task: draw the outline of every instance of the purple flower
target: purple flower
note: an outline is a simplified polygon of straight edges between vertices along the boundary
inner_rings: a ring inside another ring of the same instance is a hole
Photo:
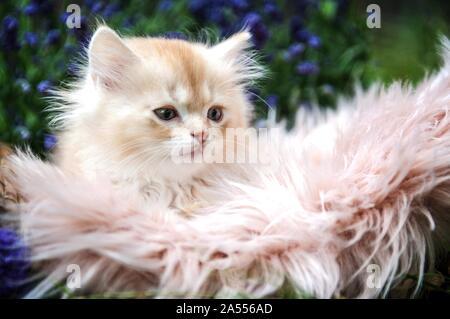
[[[31,2],[30,4],[26,5],[23,9],[23,13],[30,16],[34,15],[38,13],[39,13],[39,5],[37,3]]]
[[[245,16],[243,20],[244,24],[250,28],[251,28],[262,22],[262,18],[261,17],[258,13],[254,12],[250,12]]]
[[[318,36],[314,35],[311,35],[308,40],[308,43],[310,47],[315,48],[319,48],[321,45],[321,40]]]
[[[68,12],[64,12],[60,14],[59,17],[60,22],[65,24],[67,20],[67,18],[72,14]]]
[[[46,44],[51,45],[55,44],[59,41],[61,34],[61,32],[57,29],[52,29],[54,30],[50,30],[47,34],[45,41]]]
[[[102,15],[107,18],[111,17],[114,14],[119,11],[120,7],[119,4],[115,3],[110,3],[104,8],[103,13]]]
[[[211,22],[222,27],[226,27],[228,23],[222,10],[218,10],[214,8],[211,8],[207,10],[207,19]]]
[[[311,75],[316,74],[319,72],[319,68],[316,63],[310,61],[306,61],[298,64],[296,68],[297,73],[301,75]]]
[[[291,45],[290,45],[286,51],[283,56],[285,60],[289,61],[296,57],[305,51],[305,46],[301,43],[295,43]]]
[[[18,21],[15,17],[11,16],[6,16],[3,20],[3,24],[4,30],[9,32],[16,31],[18,28]]]
[[[57,139],[55,135],[51,134],[45,134],[44,139],[44,147],[46,151],[48,151],[52,149],[56,145],[57,141]]]
[[[96,3],[95,1],[91,7],[91,11],[94,13],[99,13],[102,9],[104,4],[100,1],[96,1]]]
[[[267,104],[272,108],[273,108],[277,107],[278,103],[278,99],[279,99],[277,95],[273,94],[272,94],[268,96],[266,100]]]
[[[280,21],[282,19],[282,15],[276,4],[272,2],[266,2],[264,6],[264,12],[272,19],[276,21]]]
[[[16,18],[12,16],[6,16],[2,22],[2,28],[0,32],[0,43],[3,48],[7,51],[12,51],[16,50],[20,48],[18,41],[18,22]]]
[[[0,228],[0,296],[5,297],[17,292],[21,285],[23,285],[28,275],[29,265],[29,251],[24,245],[19,235],[14,230],[4,227],[6,228]]]
[[[39,82],[37,86],[38,93],[39,92],[43,94],[47,94],[51,88],[52,86],[52,85],[51,81],[47,80],[42,80],[44,81]]]
[[[298,41],[302,42],[306,42],[305,43],[309,41],[311,34],[308,30],[302,29],[300,30],[299,30],[294,34],[294,38]]]
[[[261,16],[255,12],[251,12],[245,16],[243,20],[244,26],[248,27],[252,35],[252,39],[255,45],[255,47],[259,49],[263,47],[269,37],[269,32],[267,28],[263,22]]]
[[[38,41],[38,37],[36,33],[30,32],[25,32],[24,37],[25,42],[28,46],[33,47],[35,47],[37,45]]]
[[[233,9],[236,14],[240,14],[244,12],[249,8],[249,4],[247,0],[230,0],[229,3],[232,9]]]

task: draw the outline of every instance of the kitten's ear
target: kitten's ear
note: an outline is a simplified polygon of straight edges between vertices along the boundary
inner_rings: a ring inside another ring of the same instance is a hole
[[[111,29],[105,26],[101,26],[95,32],[90,42],[88,51],[89,65],[89,73],[95,83],[99,83],[106,88],[111,89],[118,87],[121,82],[126,76],[127,70],[138,61],[138,57],[129,49],[121,38]]]
[[[255,59],[255,52],[247,49],[252,46],[251,41],[251,34],[247,31],[243,31],[238,33],[210,48],[212,51],[213,55],[226,62],[235,70],[235,78],[236,82],[246,85],[252,84],[254,80],[258,79],[265,75],[265,69],[257,63],[257,59]]]
[[[244,54],[245,50],[251,46],[251,41],[250,43],[251,36],[250,32],[246,31],[242,31],[233,35],[229,38],[217,44],[211,48],[216,55],[224,59],[231,61],[235,60],[239,60],[242,55]]]

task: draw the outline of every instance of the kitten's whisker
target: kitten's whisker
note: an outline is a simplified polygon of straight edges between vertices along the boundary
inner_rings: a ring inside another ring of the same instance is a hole
[[[254,96],[264,103],[269,109],[269,110],[274,111],[276,110],[262,98],[262,97],[255,93],[250,91],[248,91],[248,93]]]

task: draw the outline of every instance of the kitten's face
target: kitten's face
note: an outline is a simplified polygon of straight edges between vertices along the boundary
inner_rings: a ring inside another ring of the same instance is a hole
[[[137,175],[147,170],[165,177],[178,177],[191,176],[207,164],[180,164],[174,161],[174,155],[190,158],[202,153],[209,145],[213,145],[221,136],[225,136],[225,129],[246,127],[250,116],[250,106],[245,96],[244,86],[246,78],[242,55],[249,37],[247,33],[241,33],[213,47],[176,40],[152,38],[135,38],[121,39],[110,29],[103,27],[96,32],[90,45],[89,54],[89,80],[98,97],[95,119],[100,139],[109,149],[111,155],[117,162],[135,169]]]

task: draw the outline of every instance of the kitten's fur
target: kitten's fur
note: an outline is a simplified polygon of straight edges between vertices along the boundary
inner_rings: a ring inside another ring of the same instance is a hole
[[[101,25],[93,36],[88,49],[88,64],[79,83],[75,84],[74,88],[58,93],[63,101],[56,106],[59,114],[54,120],[62,129],[55,157],[57,163],[65,170],[80,172],[94,178],[99,174],[108,176],[118,183],[125,181],[140,184],[143,188],[150,183],[158,183],[168,187],[175,185],[189,185],[192,180],[208,172],[208,164],[176,164],[169,158],[173,149],[189,146],[198,142],[188,132],[214,127],[219,129],[247,127],[253,109],[245,94],[246,85],[262,73],[260,67],[254,63],[252,53],[248,51],[250,34],[245,31],[236,34],[228,39],[213,46],[174,39],[142,37],[122,38],[109,28]],[[180,115],[180,119],[165,122],[160,120],[152,110],[168,105],[174,106]],[[217,104],[223,108],[223,119],[217,123],[206,118],[208,108]],[[175,128],[184,128],[188,130],[180,133]],[[210,134],[206,143],[212,138]]]
[[[127,187],[117,189],[107,180],[74,176],[56,166],[21,152],[9,158],[6,177],[23,196],[24,202],[15,214],[34,263],[42,269],[45,278],[27,297],[41,297],[68,278],[67,265],[78,264],[82,270],[80,293],[125,291],[154,292],[156,297],[226,297],[239,295],[267,297],[286,287],[302,296],[310,294],[322,299],[334,296],[363,297],[386,296],[390,289],[412,274],[417,275],[417,289],[421,284],[428,265],[432,266],[440,248],[448,248],[450,199],[450,44],[446,38],[443,42],[443,65],[440,71],[429,76],[414,88],[396,83],[385,89],[375,86],[367,92],[359,92],[354,100],[339,103],[336,110],[326,114],[299,109],[295,126],[290,134],[281,134],[271,150],[270,165],[249,166],[246,172],[247,179],[236,173],[236,165],[216,183],[206,176],[209,186],[198,191],[209,200],[209,205],[186,218],[168,197],[159,196],[160,201],[145,201],[142,208],[140,194]],[[143,114],[152,99],[144,97],[148,86],[161,84],[161,80],[186,74],[165,61],[166,73],[153,80],[167,55],[162,52],[152,68],[136,67],[134,72],[119,76],[117,68],[95,68],[95,41],[104,37],[102,65],[114,56],[112,66],[123,66],[130,61],[117,51],[132,52],[109,30],[100,30],[91,46],[91,67],[84,82],[69,96],[73,104],[62,116],[66,127],[58,157],[63,165],[77,171],[81,168],[90,174],[96,170],[137,180],[160,179],[155,159],[147,158],[143,167],[121,164],[121,141],[137,132],[149,142],[149,154],[157,130]],[[241,64],[216,59],[216,76],[228,68],[230,76],[238,77]],[[175,190],[179,179],[176,174],[166,174],[163,189]],[[322,132],[330,132],[333,140],[322,149],[314,146],[323,144]],[[242,86],[234,85],[236,98],[243,98]],[[210,52],[205,47],[198,46],[199,52]],[[119,47],[109,51],[111,41]],[[209,170],[192,174],[199,177]],[[191,179],[184,178],[183,186]],[[173,168],[168,162],[165,169]]]

